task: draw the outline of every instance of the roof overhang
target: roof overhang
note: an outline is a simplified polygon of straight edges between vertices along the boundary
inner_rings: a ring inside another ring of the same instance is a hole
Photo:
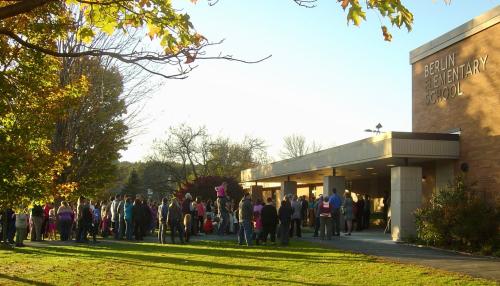
[[[459,135],[455,134],[396,132],[388,132],[372,137],[346,144],[309,154],[296,158],[284,160],[241,171],[241,182],[252,182],[259,181],[263,182],[280,181],[287,177],[299,174],[307,174],[313,172],[317,175],[331,175],[332,168],[340,168],[346,170],[350,168],[366,168],[369,164],[380,163],[388,165],[402,164],[405,159],[412,159],[416,161],[440,159],[459,159]]]
[[[464,39],[480,32],[499,23],[500,21],[500,5],[492,9],[459,26],[452,30],[415,49],[410,52],[410,65],[425,58],[458,42]]]

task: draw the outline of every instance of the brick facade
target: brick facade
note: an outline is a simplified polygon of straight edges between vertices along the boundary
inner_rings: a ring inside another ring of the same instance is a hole
[[[480,189],[484,190],[498,199],[500,195],[500,76],[499,72],[500,62],[500,23],[486,29],[414,63],[412,67],[412,126],[413,132],[445,132],[457,128],[461,128],[460,145],[460,160],[454,165],[457,172],[461,164],[466,163],[470,166],[467,175],[470,182],[475,181]],[[458,87],[461,94],[458,94]]]

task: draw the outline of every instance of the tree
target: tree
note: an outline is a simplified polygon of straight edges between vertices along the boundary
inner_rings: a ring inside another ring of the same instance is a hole
[[[267,162],[266,146],[263,140],[258,138],[246,137],[241,143],[233,142],[229,139],[224,137],[212,138],[208,133],[205,127],[192,127],[185,124],[182,124],[176,127],[170,127],[166,139],[162,140],[156,140],[150,160],[159,161],[165,164],[172,175],[172,180],[178,183],[179,187],[202,176],[219,176],[239,178],[241,170],[252,167]]]
[[[151,189],[153,193],[153,197],[157,200],[161,200],[161,198],[169,196],[174,193],[177,189],[173,183],[172,175],[170,174],[168,166],[166,163],[155,161],[149,161],[142,164],[141,176],[143,184],[145,189]]]
[[[132,170],[130,174],[127,182],[122,191],[122,194],[131,195],[131,196],[135,196],[139,194],[144,194],[145,190],[143,184],[140,179],[138,172],[134,169],[135,170]]]
[[[375,12],[379,18],[388,19],[391,25],[400,28],[405,27],[409,33],[412,28],[414,18],[412,13],[403,5],[401,0],[368,0],[364,1],[354,0],[337,0],[343,10],[348,12],[346,17],[348,25],[351,21],[354,25],[359,26],[364,19],[366,22],[366,12],[370,10]],[[297,4],[304,7],[311,8],[315,7],[319,0],[292,0]],[[392,41],[392,36],[386,25],[382,24],[381,27],[383,37],[385,41]],[[445,3],[449,4],[452,0],[444,0]]]
[[[117,161],[115,163],[116,166],[114,178],[113,182],[101,193],[96,196],[97,197],[107,199],[112,196],[114,197],[116,194],[120,194],[125,187],[128,182],[129,176],[133,169],[140,169],[141,163],[134,163],[125,161],[121,162]]]
[[[103,56],[113,58],[125,63],[135,65],[151,73],[168,78],[183,78],[193,68],[188,64],[201,59],[220,59],[250,63],[254,62],[236,59],[230,56],[207,56],[204,49],[217,43],[211,43],[203,36],[195,31],[188,15],[173,7],[171,1],[157,0],[41,0],[2,0],[0,4],[0,34],[11,39],[10,43],[15,44],[59,58],[99,57]],[[159,49],[151,48],[155,45],[140,45],[140,41],[135,41],[127,51],[114,48],[93,47],[89,45],[96,35],[102,32],[109,34],[133,35],[136,30],[143,31],[153,40],[159,40]],[[33,42],[27,35],[34,32],[38,33],[42,37],[49,35],[61,39],[76,36],[82,43],[78,49],[72,50],[63,50],[57,49],[53,42]],[[151,67],[151,63],[167,64],[162,69]],[[175,71],[166,72],[165,67],[174,66]]]
[[[200,171],[204,172],[207,168],[199,168],[199,166],[205,166],[208,159],[208,154],[209,138],[205,127],[200,127],[194,128],[186,124],[182,124],[176,127],[170,127],[166,140],[156,140],[154,150],[153,160],[155,160],[166,163],[170,173],[172,174],[176,182],[187,183],[191,180],[197,178]]]
[[[54,152],[68,152],[72,155],[71,162],[57,179],[57,183],[72,183],[78,186],[74,195],[94,196],[105,189],[114,180],[116,173],[116,162],[119,158],[119,151],[125,148],[127,143],[125,139],[127,128],[123,120],[123,116],[126,112],[124,100],[120,98],[123,88],[122,77],[115,67],[105,69],[97,58],[80,58],[72,61],[71,65],[67,68],[62,69],[60,78],[67,78],[67,82],[77,81],[81,78],[85,78],[88,82],[88,91],[84,94],[65,105],[63,114],[57,118],[55,131],[52,142],[52,148]]]
[[[62,112],[61,105],[68,100],[79,95],[81,90],[85,89],[85,82],[63,88],[59,87],[58,82],[57,71],[60,67],[58,62],[37,52],[9,48],[4,39],[0,39],[0,177],[0,207],[11,206],[20,206],[32,200],[46,199],[51,200],[57,196],[70,193],[73,189],[71,185],[53,185],[53,178],[59,175],[64,167],[69,163],[70,154],[66,152],[52,152],[50,148],[55,119]]]
[[[59,57],[109,56],[131,64],[135,64],[156,74],[175,78],[184,75],[185,69],[178,74],[170,75],[153,71],[145,66],[143,62],[152,61],[167,63],[187,64],[191,63],[196,59],[211,59],[215,58],[231,60],[236,60],[229,56],[204,57],[203,48],[212,45],[206,38],[196,32],[188,15],[177,10],[173,7],[171,1],[157,0],[48,0],[2,0],[0,4],[0,35],[4,35],[16,42],[28,48],[37,50],[47,54]],[[22,31],[27,28],[32,31],[36,30],[40,33],[52,33],[62,37],[68,32],[79,36],[84,42],[89,42],[100,30],[109,34],[118,33],[126,33],[131,29],[144,29],[150,38],[159,40],[162,51],[143,50],[132,53],[122,53],[111,50],[88,48],[77,51],[61,52],[50,46],[34,44],[27,39]],[[365,1],[353,0],[337,0],[341,7],[348,11],[346,17],[348,22],[359,26],[362,20],[366,20],[366,10],[372,10],[398,28],[405,27],[409,32],[413,24],[413,14],[402,4],[401,0],[369,0]],[[315,6],[318,0],[292,0],[300,6],[311,8]],[[385,40],[389,41],[393,38],[386,26],[382,24],[382,31]],[[74,24],[80,20],[84,22],[83,26]],[[443,0],[448,3],[452,0]],[[193,4],[198,1],[192,0]]]
[[[247,136],[241,143],[233,142],[228,138],[222,138],[222,137],[214,139],[210,145],[209,155],[209,159],[207,163],[208,174],[219,176],[233,177],[239,180],[240,174],[242,170],[254,167],[258,165],[264,164],[268,161],[265,142],[259,138],[254,138]]]
[[[283,148],[281,152],[281,156],[283,159],[294,158],[298,157],[321,150],[321,145],[320,145],[313,141],[309,146],[306,142],[306,138],[302,135],[293,134],[288,136],[284,137],[284,144]]]

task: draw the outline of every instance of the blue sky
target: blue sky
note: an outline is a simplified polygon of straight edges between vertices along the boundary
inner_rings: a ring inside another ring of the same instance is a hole
[[[390,43],[383,41],[380,28],[381,23],[375,12],[367,12],[368,21],[357,27],[346,24],[346,14],[334,0],[319,0],[316,8],[310,9],[299,7],[291,0],[222,0],[210,8],[204,0],[195,5],[186,0],[174,1],[175,6],[187,11],[197,30],[211,41],[226,40],[223,44],[212,49],[244,59],[257,59],[272,54],[272,58],[262,63],[251,65],[221,61],[197,61],[198,66],[186,80],[168,80],[147,102],[141,115],[148,123],[140,135],[135,137],[127,150],[122,153],[122,161],[139,161],[149,154],[153,139],[164,137],[168,127],[185,122],[193,126],[205,125],[211,134],[226,136],[239,140],[248,135],[266,139],[271,157],[278,159],[284,136],[294,133],[304,135],[310,141],[314,140],[324,147],[338,145],[369,136],[363,129],[374,127],[379,121],[386,131],[411,131],[411,67],[409,63],[409,52],[423,44],[500,4],[500,0],[452,0],[451,5],[446,5],[443,0],[402,1],[415,14],[414,26],[411,32],[390,28],[394,39]],[[383,24],[390,26],[387,20],[381,19]]]

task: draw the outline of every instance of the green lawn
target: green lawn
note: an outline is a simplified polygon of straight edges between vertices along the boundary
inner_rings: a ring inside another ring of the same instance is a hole
[[[43,244],[38,247],[28,247],[11,250],[0,250],[0,285],[163,285],[167,284],[178,285],[321,285],[437,285],[441,284],[462,285],[496,285],[495,282],[468,277],[416,266],[385,262],[369,256],[354,254],[323,248],[308,242],[292,241],[292,246],[288,247],[263,246],[250,248],[237,246],[233,241],[202,241],[184,245],[161,245],[150,243],[126,243],[104,242],[94,245],[79,245],[72,243]]]

